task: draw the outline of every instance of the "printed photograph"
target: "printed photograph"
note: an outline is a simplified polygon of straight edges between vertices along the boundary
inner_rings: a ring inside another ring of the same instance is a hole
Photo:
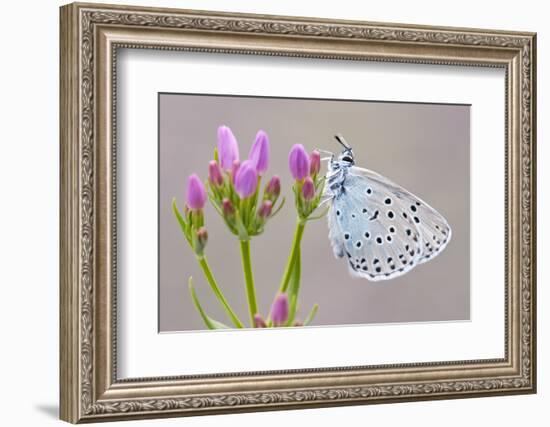
[[[174,93],[158,94],[158,287],[159,333],[231,329],[317,327],[394,323],[470,321],[470,105],[330,99],[315,99]]]

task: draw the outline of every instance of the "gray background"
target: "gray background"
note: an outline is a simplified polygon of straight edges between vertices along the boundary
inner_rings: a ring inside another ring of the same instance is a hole
[[[468,320],[470,315],[469,250],[470,236],[469,161],[470,106],[454,105],[246,97],[175,94],[159,94],[159,328],[160,332],[205,329],[191,302],[187,286],[188,277],[193,276],[199,297],[208,313],[221,322],[230,323],[212,293],[179,229],[171,210],[171,199],[176,196],[179,206],[183,207],[187,176],[196,171],[204,180],[216,141],[216,129],[221,123],[230,126],[240,143],[241,159],[246,157],[257,130],[262,128],[269,134],[271,146],[270,166],[267,176],[278,174],[282,181],[282,192],[288,201],[281,212],[269,222],[263,235],[251,240],[259,310],[265,315],[276,291],[289,253],[296,217],[291,190],[292,180],[288,171],[287,156],[292,143],[303,143],[309,151],[315,148],[339,151],[332,135],[341,132],[354,148],[357,165],[377,171],[425,200],[447,218],[453,230],[453,238],[441,255],[399,278],[375,283],[349,276],[345,260],[334,258],[329,244],[326,218],[308,223],[302,243],[302,280],[298,318],[304,318],[314,302],[320,307],[313,325],[329,325],[427,321]],[[207,257],[222,290],[243,321],[248,318],[238,241],[226,228],[212,207],[208,205],[205,212],[209,237]]]

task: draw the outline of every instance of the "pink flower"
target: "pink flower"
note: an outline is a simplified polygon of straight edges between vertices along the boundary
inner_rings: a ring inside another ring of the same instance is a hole
[[[271,179],[266,186],[265,189],[264,193],[266,198],[272,201],[276,200],[280,194],[281,188],[280,180],[278,176],[274,175]]]
[[[304,183],[302,187],[302,194],[303,198],[307,201],[312,200],[315,195],[315,187],[312,179],[309,175],[304,181]]]
[[[232,217],[235,213],[235,209],[232,203],[228,198],[224,198],[222,202],[222,209],[225,217],[228,218]]]
[[[206,192],[203,184],[199,177],[195,174],[189,175],[188,181],[186,197],[186,203],[189,209],[194,210],[199,210],[203,209],[206,201]]]
[[[249,153],[249,160],[251,160],[256,169],[257,173],[260,175],[264,173],[268,169],[269,159],[269,140],[267,134],[263,130],[259,130],[257,134],[254,142]]]
[[[321,159],[319,151],[315,150],[311,153],[310,158],[310,175],[315,176],[319,173],[320,169]]]
[[[271,317],[275,326],[281,326],[287,321],[289,309],[288,298],[285,292],[278,294],[273,303],[271,309]]]
[[[209,170],[209,180],[212,185],[217,186],[221,186],[223,183],[222,169],[216,161],[213,160],[209,162],[208,172]]]
[[[271,214],[273,205],[271,201],[269,200],[264,200],[260,206],[258,210],[258,216],[263,219],[264,219],[268,218]]]
[[[264,328],[267,326],[264,320],[260,314],[255,314],[254,317],[254,326],[257,328]]]
[[[241,198],[242,199],[247,198],[251,196],[255,193],[257,187],[258,181],[258,177],[256,169],[250,160],[245,160],[241,165],[237,171],[235,178],[235,189]]]
[[[289,168],[294,179],[299,181],[305,178],[309,174],[310,170],[310,160],[308,155],[303,145],[299,144],[293,145],[289,154]]]
[[[222,168],[227,171],[231,171],[235,160],[239,161],[239,150],[237,141],[230,128],[224,125],[218,128],[218,154],[221,165]]]

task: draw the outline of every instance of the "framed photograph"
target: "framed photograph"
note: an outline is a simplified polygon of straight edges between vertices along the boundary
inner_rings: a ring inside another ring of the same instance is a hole
[[[61,418],[71,423],[527,393],[536,392],[536,211],[535,130],[536,37],[533,33],[404,25],[75,3],[61,7],[61,82],[60,86],[61,202],[60,360]]]

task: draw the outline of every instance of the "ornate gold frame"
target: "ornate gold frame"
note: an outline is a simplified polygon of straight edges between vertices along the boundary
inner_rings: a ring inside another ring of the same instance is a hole
[[[61,7],[60,133],[61,137],[60,344],[61,419],[74,423],[95,421],[358,404],[525,393],[536,391],[535,289],[536,272],[535,97],[535,34],[527,33],[345,21],[91,4],[73,4]],[[501,67],[506,70],[506,142],[506,212],[506,258],[505,355],[503,359],[379,366],[210,375],[204,376],[116,380],[116,301],[115,162],[114,154],[116,54],[118,47],[144,48],[379,61]]]

